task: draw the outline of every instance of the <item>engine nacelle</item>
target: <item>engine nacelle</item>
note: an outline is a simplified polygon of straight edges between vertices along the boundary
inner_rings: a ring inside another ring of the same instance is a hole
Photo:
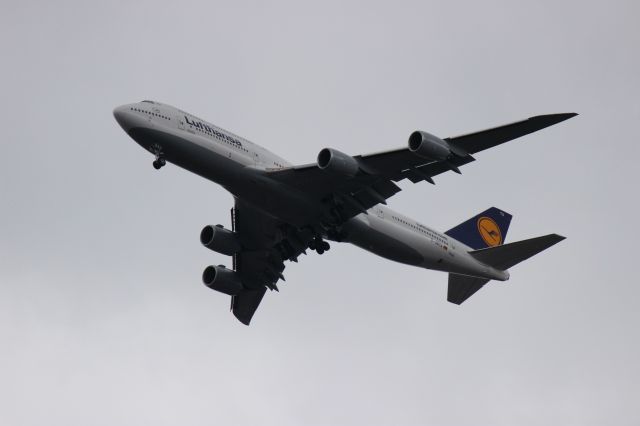
[[[236,272],[228,269],[222,265],[216,266],[209,266],[204,270],[202,278],[205,285],[211,289],[230,295],[237,295],[243,288],[240,278]]]
[[[234,232],[226,229],[220,225],[213,226],[211,225],[206,225],[202,230],[200,236],[200,240],[203,245],[211,250],[227,255],[232,255],[240,251],[241,248],[237,234]]]
[[[317,164],[319,168],[333,174],[351,177],[355,176],[359,170],[359,164],[353,157],[331,148],[324,148],[319,152],[317,159]]]
[[[409,150],[420,157],[433,160],[440,161],[447,159],[452,153],[451,148],[447,142],[433,135],[423,131],[415,131],[410,136],[408,142]]]

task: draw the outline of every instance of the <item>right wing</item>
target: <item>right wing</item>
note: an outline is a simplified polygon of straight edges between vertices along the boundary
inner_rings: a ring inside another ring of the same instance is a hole
[[[262,288],[249,290],[248,289],[240,291],[237,295],[232,296],[231,303],[231,309],[235,317],[245,325],[249,325],[252,318],[266,292],[267,288],[263,286]]]
[[[297,262],[298,256],[304,253],[314,236],[311,230],[299,230],[264,213],[239,199],[236,199],[233,214],[233,229],[237,234],[243,248],[233,256],[233,269],[238,273],[245,288],[236,295],[232,296],[231,309],[238,320],[248,326],[267,289],[278,291],[277,282],[284,279],[283,272],[285,268],[285,261],[289,260]]]

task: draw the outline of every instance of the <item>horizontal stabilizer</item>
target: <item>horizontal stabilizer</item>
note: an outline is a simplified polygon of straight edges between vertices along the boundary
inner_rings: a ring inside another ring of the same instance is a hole
[[[515,265],[535,255],[565,239],[565,237],[555,234],[552,234],[544,236],[515,242],[499,246],[482,249],[469,252],[476,259],[485,264],[500,270],[506,270]]]
[[[490,280],[486,279],[467,276],[450,273],[449,275],[447,301],[459,305],[462,303],[485,285]]]

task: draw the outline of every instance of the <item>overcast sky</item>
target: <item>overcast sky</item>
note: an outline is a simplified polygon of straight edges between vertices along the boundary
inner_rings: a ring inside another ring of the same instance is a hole
[[[640,374],[638,249],[638,126],[640,122],[640,8],[635,1],[335,2],[174,2],[4,1],[0,18],[0,122],[3,128],[0,183],[0,423],[6,425],[354,425],[637,425],[640,417]],[[229,224],[230,195],[218,186],[173,165],[154,171],[151,157],[122,131],[111,115],[115,106],[150,98],[182,108],[266,147],[295,163],[309,163],[327,145],[354,154],[403,146],[412,130],[422,129],[445,138],[545,113],[579,112],[576,118],[483,153],[459,175],[451,173],[437,178],[437,185],[407,183],[388,205],[437,229],[445,230],[494,205],[513,214],[508,241],[557,232],[569,239],[511,270],[510,282],[490,284],[460,307],[446,302],[446,274],[395,264],[351,246],[335,244],[325,256],[310,255],[287,267],[281,292],[267,294],[250,327],[242,326],[228,311],[229,299],[201,285],[201,272],[207,264],[231,264],[228,258],[203,249],[197,237],[204,224]]]

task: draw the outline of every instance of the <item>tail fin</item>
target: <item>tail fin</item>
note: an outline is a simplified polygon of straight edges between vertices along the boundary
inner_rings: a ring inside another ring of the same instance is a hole
[[[520,241],[500,246],[482,249],[469,252],[469,254],[481,262],[500,270],[505,270],[535,255],[565,239],[565,237],[555,234],[551,234],[544,236]]]
[[[475,250],[502,245],[505,239],[512,217],[513,216],[493,206],[487,210],[479,214],[444,233]]]

